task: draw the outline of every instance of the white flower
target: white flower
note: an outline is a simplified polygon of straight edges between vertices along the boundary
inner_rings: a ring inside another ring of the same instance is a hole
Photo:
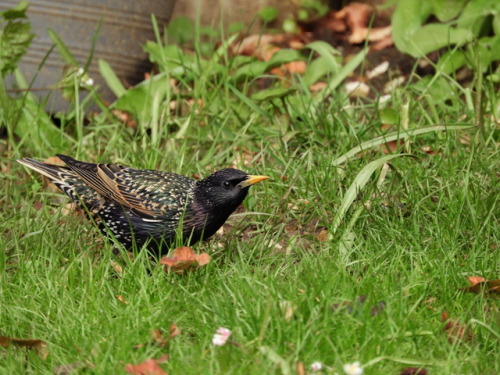
[[[320,362],[318,361],[311,363],[310,370],[313,371],[318,371],[322,370],[323,366],[324,365]]]
[[[355,362],[346,364],[343,366],[344,372],[348,375],[359,375],[363,374],[363,369],[359,361],[357,361]]]
[[[216,332],[219,334],[223,336],[227,336],[228,337],[230,336],[232,332],[228,329],[223,327],[219,327]]]
[[[87,86],[93,86],[94,82],[95,81],[91,78],[87,78],[84,83]]]
[[[212,344],[217,346],[221,346],[225,345],[228,339],[232,332],[228,329],[223,327],[219,327],[216,331],[217,333],[213,335],[212,342]]]

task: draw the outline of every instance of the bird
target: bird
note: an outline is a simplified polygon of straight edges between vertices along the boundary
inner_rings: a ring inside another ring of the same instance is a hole
[[[24,158],[17,160],[21,164],[47,177],[87,214],[88,218],[96,223],[105,236],[110,234],[128,250],[145,246],[148,250],[161,254],[167,253],[174,243],[189,246],[209,238],[220,228],[247,196],[250,186],[270,177],[262,175],[250,175],[240,170],[232,168],[220,169],[202,180],[197,180],[175,173],[153,170],[137,169],[117,164],[98,164],[80,161],[66,155],[56,154],[67,165],[63,166],[42,162],[29,158]]]

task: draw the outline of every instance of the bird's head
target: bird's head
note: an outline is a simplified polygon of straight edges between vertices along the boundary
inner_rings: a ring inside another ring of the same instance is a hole
[[[225,211],[229,211],[228,216],[241,204],[248,193],[249,187],[254,184],[269,178],[269,176],[249,175],[240,170],[229,168],[217,171],[206,178],[197,182],[195,192],[195,199],[207,208]]]

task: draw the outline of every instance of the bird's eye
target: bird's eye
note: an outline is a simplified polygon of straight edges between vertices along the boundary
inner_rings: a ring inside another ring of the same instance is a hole
[[[224,181],[222,185],[225,189],[230,189],[232,186],[232,184],[228,181]]]

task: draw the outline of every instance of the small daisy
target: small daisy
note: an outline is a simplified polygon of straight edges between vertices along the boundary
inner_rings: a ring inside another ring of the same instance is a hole
[[[348,375],[359,375],[363,374],[363,369],[359,361],[357,361],[355,362],[346,364],[343,366],[344,372]]]
[[[310,369],[312,371],[321,371],[323,368],[323,364],[321,362],[317,361],[311,364]]]

